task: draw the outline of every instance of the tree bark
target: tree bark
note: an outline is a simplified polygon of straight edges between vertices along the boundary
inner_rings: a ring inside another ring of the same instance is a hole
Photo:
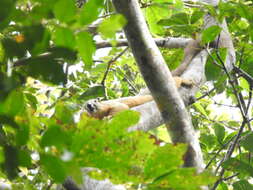
[[[192,125],[190,117],[178,92],[171,74],[163,58],[150,33],[139,6],[137,0],[113,0],[113,2],[117,12],[125,16],[126,17],[128,24],[123,28],[139,68],[146,83],[154,99],[171,136],[173,143],[186,143],[189,147],[185,157],[185,161],[184,165],[188,167],[196,167],[198,171],[202,171],[204,165],[200,148],[196,134]]]
[[[160,38],[154,39],[157,46],[167,48],[184,48],[188,43],[191,39],[187,38],[178,38],[171,37],[167,38]],[[107,41],[98,41],[100,42],[96,42],[96,47],[97,49],[109,47],[112,47],[111,43]],[[120,39],[122,40],[117,40],[116,47],[128,46],[128,41],[125,39]]]
[[[199,88],[205,81],[205,72],[204,74],[205,63],[208,55],[207,51],[203,50],[193,59],[188,67],[181,77],[193,80],[195,85],[193,88],[188,88],[180,87],[179,92],[183,101],[180,98],[171,76],[160,53],[151,36],[148,30],[145,22],[142,16],[136,0],[113,0],[117,11],[125,15],[129,22],[125,29],[130,46],[133,52],[147,85],[151,90],[151,92],[155,99],[156,103],[154,101],[137,107],[132,109],[141,113],[141,118],[139,124],[129,129],[132,130],[140,129],[145,131],[158,126],[165,122],[170,130],[172,137],[173,143],[182,142],[189,144],[189,149],[185,166],[195,166],[200,171],[203,169],[203,164],[201,152],[196,135],[184,106],[183,102],[188,106],[192,98],[199,89]],[[226,66],[229,70],[232,68],[235,61],[235,53],[232,41],[225,21],[221,24],[216,21],[211,15],[205,15],[205,21],[204,28],[214,25],[218,25],[223,29],[219,37],[216,41],[219,44],[224,42],[228,49],[228,54],[226,60]],[[200,3],[205,2],[211,4],[209,5],[217,6],[219,0],[204,0]],[[96,181],[97,185],[99,185],[101,181]],[[155,80],[153,83],[151,79]],[[97,189],[96,187],[91,189]],[[157,107],[158,104],[159,110]]]

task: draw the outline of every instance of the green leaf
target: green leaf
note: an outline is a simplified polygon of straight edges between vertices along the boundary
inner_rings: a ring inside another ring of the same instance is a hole
[[[214,123],[214,131],[216,136],[218,140],[218,142],[222,143],[223,140],[225,136],[225,128],[221,125],[216,123],[215,125]]]
[[[2,164],[5,160],[4,152],[3,147],[0,147],[0,164]]]
[[[234,172],[239,172],[240,174],[244,174],[248,176],[253,176],[253,167],[249,164],[245,162],[235,158],[230,158],[224,162],[223,163],[222,165],[226,170],[230,170]]]
[[[74,20],[74,18],[76,10],[75,1],[73,0],[58,0],[54,7],[54,14],[56,18],[63,22],[68,22]]]
[[[251,7],[247,6],[249,5],[245,5],[242,3],[238,3],[238,6],[236,8],[237,13],[242,17],[246,19],[251,22],[252,22],[253,18],[252,14],[252,10]]]
[[[11,117],[4,115],[0,115],[0,123],[2,124],[6,124],[13,127],[13,128],[18,129],[19,127],[19,125],[14,121],[13,117]]]
[[[247,150],[251,152],[253,152],[253,133],[249,133],[251,134],[247,134],[241,141],[240,145],[242,146]]]
[[[30,50],[30,53],[33,54],[44,53],[49,46],[50,35],[48,31],[46,30],[44,26],[40,24],[35,24],[37,25],[26,26],[22,28],[20,32],[24,35],[24,42],[23,42],[20,44],[24,46],[24,48]]]
[[[211,26],[203,31],[202,34],[202,43],[206,44],[207,43],[214,41],[215,39],[220,33],[222,29],[218,26],[214,25],[216,26]]]
[[[201,104],[200,102],[196,102],[193,104],[196,110],[197,110],[207,118],[209,118],[209,117],[205,110]]]
[[[57,119],[66,124],[69,124],[73,122],[73,110],[72,110],[66,105],[62,102],[61,102],[57,103],[57,104],[55,108],[55,115]]]
[[[5,55],[5,50],[1,41],[0,39],[0,63],[4,61]],[[0,37],[1,39],[1,34]]]
[[[188,15],[185,13],[175,13],[177,14],[173,14],[169,19],[161,19],[158,23],[158,25],[166,26],[170,29],[181,34],[192,35],[196,30],[193,25],[190,25],[190,22],[189,15]]]
[[[18,130],[17,128],[16,140],[16,144],[19,146],[25,145],[28,142],[29,138],[29,134],[30,130],[29,129],[29,125],[24,124],[20,124]]]
[[[164,4],[169,5],[173,4],[173,0],[155,0],[153,1],[160,4]]]
[[[253,190],[253,185],[248,182],[249,181],[243,180],[239,180],[241,181],[238,181],[234,183],[233,184],[233,190]]]
[[[251,53],[249,57],[246,61],[245,60],[241,66],[241,69],[245,71],[250,75],[253,77],[253,63],[252,65],[253,58]],[[252,30],[253,32],[253,27]]]
[[[218,185],[217,190],[229,190],[228,187],[228,185],[226,183],[222,182]]]
[[[212,149],[217,143],[216,137],[214,135],[208,134],[204,134],[200,136],[202,137],[200,138],[202,143],[206,145],[208,149]]]
[[[61,27],[60,27],[56,28],[56,29],[54,33],[54,41],[57,46],[65,47],[67,48],[74,49],[75,47],[75,37],[73,33],[70,29]]]
[[[249,92],[250,90],[250,86],[247,80],[243,78],[239,78],[240,82],[240,86],[245,90]]]
[[[91,23],[96,20],[98,16],[102,10],[103,6],[103,0],[92,0],[87,2],[86,2],[82,8],[81,13],[80,21],[82,25],[86,25]]]
[[[209,81],[215,80],[219,79],[219,78],[221,74],[221,68],[220,68],[216,65],[213,63],[213,59],[211,58],[209,58],[206,64],[205,69],[205,74],[208,82]],[[210,55],[215,59],[213,55],[214,54]]]
[[[149,26],[151,32],[157,34],[163,34],[164,32],[163,26],[157,24],[158,21],[162,19],[167,18],[170,14],[172,12],[168,11],[168,5],[155,4],[154,2],[154,5],[149,6],[146,8],[145,9],[145,16]]]
[[[216,90],[216,93],[219,94],[225,91],[225,90],[227,86],[226,87],[225,83],[226,85],[227,75],[223,74],[224,75],[220,75],[219,78],[216,78],[217,81],[214,82],[214,86]]]
[[[36,110],[37,108],[38,101],[37,100],[36,96],[33,95],[28,93],[25,93],[25,96],[28,102],[31,106],[32,108]]]
[[[3,21],[4,19],[8,17],[11,12],[9,11],[15,7],[15,1],[13,0],[1,0],[0,16],[0,20]]]
[[[18,151],[16,147],[11,146],[7,145],[8,146],[4,146],[4,155],[5,159],[4,166],[4,170],[7,175],[9,179],[14,179],[18,174]]]
[[[63,64],[58,60],[57,60],[50,56],[43,56],[39,57],[36,57],[29,59],[26,61],[25,60],[26,65],[27,66],[22,69],[24,69],[24,73],[30,76],[43,81],[50,82],[56,84],[62,84],[66,83],[67,79],[66,73],[64,73],[63,68]]]
[[[117,15],[113,15],[106,19],[99,25],[98,30],[105,38],[111,38],[111,39],[115,38],[115,35],[118,30],[122,29],[127,22],[125,18],[121,15],[119,14]]]
[[[41,147],[51,146],[55,145],[56,146],[61,146],[65,144],[69,139],[68,135],[63,130],[60,126],[54,125],[55,126],[50,126],[46,131],[42,137],[41,141],[40,143]]]
[[[185,13],[175,13],[177,14],[173,14],[169,19],[163,19],[158,22],[158,24],[167,26],[176,25],[188,25],[189,23],[189,16]]]
[[[191,24],[197,23],[196,22],[202,18],[205,13],[202,11],[197,10],[196,12],[195,10],[191,16],[190,21]]]
[[[78,50],[81,57],[85,64],[85,68],[88,69],[90,69],[93,63],[92,57],[95,52],[96,48],[93,40],[91,35],[89,33],[85,32],[81,32],[77,34],[77,40],[76,38],[77,46]]]
[[[76,183],[77,184],[82,184],[83,182],[83,170],[81,169],[79,164],[75,162],[69,161],[71,162],[65,163],[67,164],[66,169],[68,176],[72,176],[71,177]]]
[[[27,151],[21,150],[19,150],[18,153],[18,160],[19,166],[28,167],[32,166],[31,165],[31,159],[30,155]]]
[[[2,111],[6,112],[4,113],[10,116],[14,116],[24,111],[25,107],[24,98],[23,93],[19,90],[13,90],[8,96],[5,102],[4,103],[4,110]]]
[[[47,172],[55,181],[56,182],[61,183],[65,180],[67,176],[66,175],[66,169],[65,169],[63,161],[58,158],[54,156],[45,154],[41,154],[40,157],[41,164],[42,164]]]
[[[228,124],[229,126],[234,127],[239,127],[241,125],[240,122],[236,121],[229,121]]]
[[[0,13],[0,29],[4,27],[9,24],[8,21],[9,23],[10,16],[15,7],[15,4],[16,0],[1,0]]]
[[[8,57],[12,58],[13,57],[24,57],[26,53],[26,49],[19,43],[17,43],[14,39],[10,38],[5,38],[2,40],[2,44],[5,51],[5,56]]]
[[[179,168],[179,169],[169,172],[158,180],[155,184],[158,185],[155,187],[161,187],[156,189],[158,189],[162,188],[184,190],[184,189],[191,190],[195,190],[200,188],[200,186],[211,184],[215,182],[216,178],[208,172],[204,172],[198,175],[195,168]]]
[[[108,125],[110,130],[108,131],[115,130],[118,132],[119,132],[119,129],[117,129],[118,128],[120,128],[121,131],[125,131],[123,130],[127,127],[129,127],[135,124],[139,121],[139,113],[135,111],[130,110],[126,110],[124,111],[118,112],[112,119]],[[132,118],[130,119],[125,119],[127,118]],[[118,127],[116,128],[115,128],[116,125]]]
[[[53,47],[48,50],[49,53],[51,53],[51,58],[58,59],[58,60],[61,59],[65,59],[69,62],[67,63],[74,62],[77,58],[76,52],[68,48],[62,47]]]
[[[105,93],[105,89],[104,86],[100,85],[98,86],[94,86],[88,89],[82,94],[81,95],[79,98],[79,99],[86,100],[93,99],[99,97],[104,97]]]
[[[145,164],[145,167],[144,172],[147,179],[153,179],[161,176],[168,172],[169,172],[178,168],[183,164],[183,156],[187,150],[187,146],[183,144],[178,144],[180,145],[175,146],[171,144],[168,144],[165,146],[157,148],[152,154],[151,153]]]
[[[242,30],[244,30],[248,28],[250,24],[249,24],[247,20],[243,19],[240,20],[239,19],[237,23],[236,23],[238,27]],[[252,31],[252,28],[251,29]]]
[[[86,142],[85,141],[84,139],[86,138],[86,134],[82,133],[78,133],[74,135],[73,136],[72,140],[73,138],[72,144],[70,150],[70,151],[77,154],[84,146]]]

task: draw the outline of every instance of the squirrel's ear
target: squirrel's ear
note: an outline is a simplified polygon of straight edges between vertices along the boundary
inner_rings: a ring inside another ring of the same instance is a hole
[[[103,98],[102,97],[98,97],[95,99],[99,102],[103,100]]]

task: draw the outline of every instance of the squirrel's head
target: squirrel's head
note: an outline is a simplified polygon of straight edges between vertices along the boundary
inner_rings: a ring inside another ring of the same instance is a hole
[[[90,100],[89,100],[85,103],[84,107],[87,112],[91,114],[94,113],[96,113],[99,109],[100,100],[98,99],[92,99]]]

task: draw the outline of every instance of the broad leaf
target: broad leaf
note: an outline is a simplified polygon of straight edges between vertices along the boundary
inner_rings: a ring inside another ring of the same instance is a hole
[[[225,128],[221,125],[216,123],[215,125],[214,123],[214,128],[215,134],[219,143],[223,143],[222,142],[225,136]]]
[[[253,168],[250,164],[235,158],[231,158],[227,160],[221,165],[227,170],[230,170],[234,172],[239,172],[240,174],[244,174],[248,176],[253,176]]]
[[[13,9],[15,8],[15,4],[16,0],[1,0],[0,13],[0,29],[8,25],[10,20],[10,14],[11,14]]]
[[[16,140],[16,144],[19,146],[25,145],[28,142],[29,138],[29,134],[30,136],[29,131],[30,133],[29,126],[26,124],[20,124],[18,130],[17,128]]]
[[[190,20],[191,24],[194,24],[195,23],[202,18],[205,13],[202,11],[197,10],[196,12],[195,10],[191,16]]]
[[[213,63],[214,61],[215,60],[216,60],[213,53],[212,54],[212,59],[210,56],[209,59],[207,61],[205,68],[205,74],[208,81],[212,80],[216,80],[220,77],[221,73],[221,68]],[[216,62],[217,64],[217,61]]]
[[[105,90],[104,86],[98,85],[99,86],[94,86],[88,89],[82,94],[81,95],[79,98],[83,100],[87,100],[92,99],[99,97],[104,97],[105,93]]]
[[[77,34],[77,40],[76,38],[77,46],[79,53],[85,64],[85,67],[86,69],[90,69],[93,63],[92,57],[95,52],[96,48],[91,35],[89,33],[85,32],[81,32]]]
[[[203,44],[208,43],[214,41],[215,39],[220,33],[222,29],[218,26],[212,26],[206,29],[202,32],[202,43],[205,43]]]
[[[56,60],[50,56],[40,56],[42,57],[37,57],[29,59],[26,62],[26,67],[23,68],[23,69],[27,75],[43,81],[50,82],[56,84],[62,84],[66,83],[67,79],[66,73],[64,73],[63,68],[63,64],[62,64],[57,60]]]
[[[56,18],[63,22],[68,22],[74,19],[75,14],[76,10],[75,1],[73,0],[58,0],[54,7],[54,13]]]
[[[67,177],[66,174],[66,169],[65,169],[63,161],[62,161],[58,158],[54,156],[46,154],[41,154],[40,157],[41,163],[44,167],[45,169],[48,173],[55,181],[55,182],[62,183],[65,179]]]
[[[23,93],[19,90],[13,90],[8,96],[5,102],[4,103],[4,113],[10,116],[14,116],[24,111],[25,106]]]
[[[40,145],[41,145],[41,147],[51,146],[55,145],[56,146],[60,146],[65,144],[69,139],[68,140],[68,135],[66,133],[60,126],[54,125],[55,126],[50,126],[46,131],[42,137]]]
[[[93,0],[86,2],[82,8],[81,14],[80,21],[82,25],[86,25],[91,23],[96,20],[101,11],[103,7],[103,0]]]
[[[59,46],[65,47],[67,48],[74,49],[75,47],[75,37],[73,33],[70,29],[61,27],[57,27],[59,28],[56,28],[54,35],[54,40],[56,45]]]
[[[17,148],[9,145],[5,145],[7,146],[4,146],[4,154],[5,160],[3,168],[6,173],[7,177],[10,179],[14,179],[18,174],[18,152]]]
[[[248,134],[242,139],[240,145],[241,143],[241,147],[242,146],[247,150],[251,152],[253,152],[253,133],[249,133],[251,134]]]
[[[187,148],[186,145],[180,144],[182,145],[173,146],[172,144],[168,144],[165,146],[157,148],[152,154],[151,154],[146,162],[144,172],[147,179],[154,179],[174,170],[183,164],[183,156],[185,153]]]
[[[236,190],[253,190],[253,185],[247,181],[245,180],[242,180],[238,181],[234,183],[233,184],[233,189]]]
[[[171,13],[172,12],[167,9],[168,5],[164,4],[163,5],[159,4],[157,5],[153,4],[155,5],[150,6],[145,9],[145,16],[147,20],[149,27],[151,31],[152,32],[156,34],[162,34],[164,33],[163,26],[157,24],[158,21],[162,19],[167,18]]]
[[[31,165],[31,159],[30,155],[27,151],[23,150],[19,150],[18,153],[18,160],[19,166],[28,167],[32,166]]]
[[[73,122],[73,110],[62,102],[61,102],[57,103],[57,104],[55,108],[55,115],[57,119],[61,122],[65,124],[69,124]]]
[[[127,22],[125,18],[121,15],[112,15],[112,16],[104,20],[99,26],[98,31],[106,38],[115,38],[115,35],[117,31],[123,28],[123,27]]]

